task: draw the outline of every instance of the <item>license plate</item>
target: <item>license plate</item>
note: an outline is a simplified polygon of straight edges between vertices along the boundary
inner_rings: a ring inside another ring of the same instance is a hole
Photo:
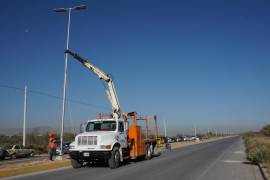
[[[89,157],[90,153],[89,155],[89,152],[86,152],[84,153],[83,154],[84,157]]]

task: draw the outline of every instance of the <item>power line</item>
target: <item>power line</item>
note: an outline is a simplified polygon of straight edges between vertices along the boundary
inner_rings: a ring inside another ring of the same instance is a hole
[[[13,89],[17,90],[24,91],[24,88],[20,88],[6,85],[0,85],[0,87],[4,88]]]
[[[100,109],[109,110],[109,108],[103,106],[99,106],[84,102],[74,99],[67,99],[65,100],[73,103],[74,103],[83,105],[92,107],[93,108]],[[28,90],[28,93],[38,94],[39,95],[48,97],[60,100],[64,99],[63,98],[58,96],[43,92],[35,90]],[[12,86],[4,85],[0,85],[1,88],[5,88],[10,89],[19,90],[23,92],[24,90],[24,88],[21,88]]]

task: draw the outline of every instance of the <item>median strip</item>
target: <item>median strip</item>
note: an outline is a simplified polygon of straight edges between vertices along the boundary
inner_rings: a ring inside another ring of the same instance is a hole
[[[13,176],[36,172],[49,170],[66,167],[70,166],[70,160],[66,159],[65,160],[59,161],[50,161],[46,160],[28,163],[26,164],[20,164],[20,163],[13,166],[1,167],[0,174],[0,178]]]
[[[227,138],[234,137],[232,136],[227,136],[225,137],[215,137],[199,141],[187,141],[172,143],[171,145],[171,149],[175,149],[183,147],[192,145],[197,144],[199,144],[211,142],[224,139]]]

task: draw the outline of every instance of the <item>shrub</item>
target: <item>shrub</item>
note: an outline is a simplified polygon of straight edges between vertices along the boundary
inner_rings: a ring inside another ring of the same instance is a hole
[[[48,138],[48,133],[40,134],[38,134],[34,132],[33,132],[26,135],[26,148],[34,149],[36,154],[47,153],[48,151],[48,145],[49,141]],[[21,134],[19,135],[8,136],[0,134],[0,145],[4,147],[8,145],[14,145],[16,144],[21,145],[22,143],[23,138]],[[63,138],[64,142],[66,141],[71,142],[69,141],[74,141],[75,136],[73,133],[65,132]],[[55,134],[55,139],[58,140],[60,139],[59,134]]]
[[[31,145],[26,146],[26,148],[33,149],[34,149],[34,153],[37,154],[47,153],[48,151],[48,145],[38,145],[35,144]]]
[[[250,134],[246,134],[245,136],[244,134],[244,140],[246,145],[247,159],[255,163],[261,163],[270,162],[270,139],[266,137],[252,135]]]

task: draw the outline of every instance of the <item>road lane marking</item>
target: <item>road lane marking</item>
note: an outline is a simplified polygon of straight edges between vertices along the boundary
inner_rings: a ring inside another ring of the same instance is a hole
[[[236,154],[244,154],[246,152],[242,151],[236,151],[232,153]]]
[[[221,162],[228,163],[242,163],[242,161],[232,160],[225,160]]]
[[[199,180],[203,178],[207,173],[212,168],[223,158],[226,153],[228,153],[228,149],[229,151],[233,146],[234,145],[235,145],[237,141],[233,141],[218,157],[218,158],[211,163],[210,164],[196,179],[197,180]]]

